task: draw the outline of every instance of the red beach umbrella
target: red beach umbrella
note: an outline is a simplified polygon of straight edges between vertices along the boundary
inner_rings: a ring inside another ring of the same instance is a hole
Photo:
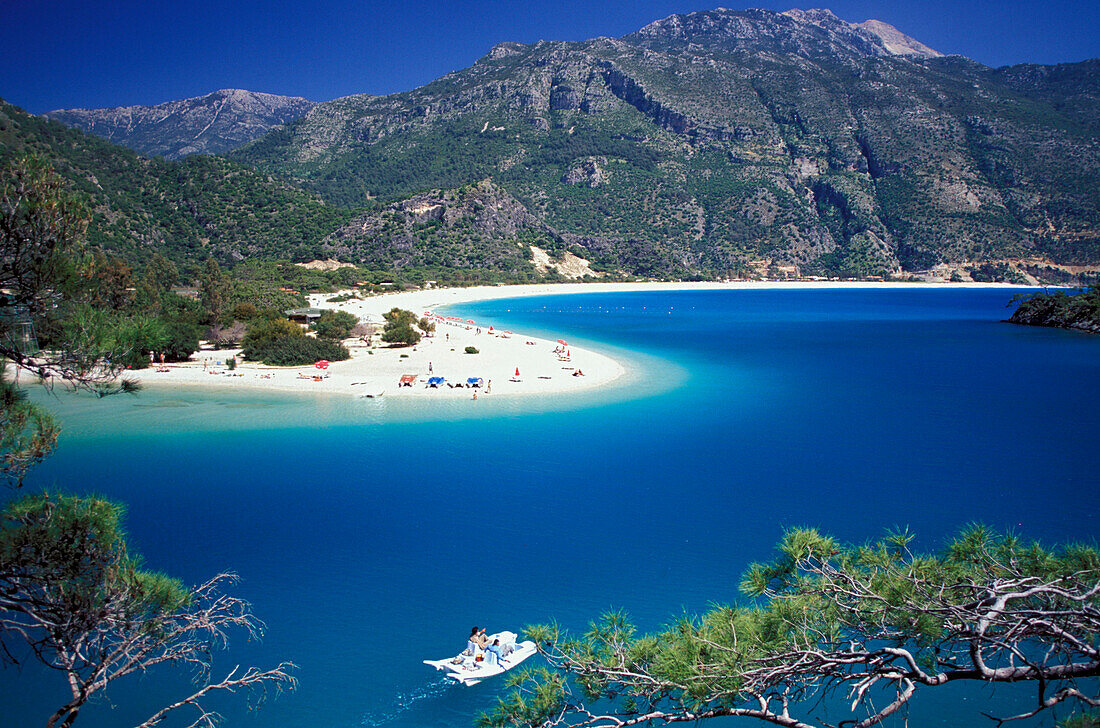
[[[561,339],[558,339],[557,342],[558,343],[562,345],[567,345],[567,342]]]
[[[473,320],[466,320],[466,323],[471,324],[475,324],[475,321]]]
[[[490,333],[494,332],[493,331],[493,327],[494,326],[490,325],[489,330]]]
[[[326,360],[320,360],[315,363],[315,368],[323,370],[329,368],[330,362]]]
[[[513,376],[519,377],[520,375],[520,371],[518,367],[517,367],[515,371],[515,375]]]

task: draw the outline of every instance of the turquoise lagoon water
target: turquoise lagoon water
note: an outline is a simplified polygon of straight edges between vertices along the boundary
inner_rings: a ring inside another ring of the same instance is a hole
[[[575,630],[609,607],[624,607],[644,629],[656,629],[681,613],[736,599],[739,576],[751,561],[767,559],[786,526],[814,526],[845,540],[860,541],[902,524],[916,531],[922,548],[934,548],[959,527],[976,520],[1045,540],[1094,539],[1100,531],[1100,407],[1100,336],[1000,324],[1010,292],[999,290],[826,290],[598,294],[505,300],[461,306],[461,314],[515,330],[601,345],[629,361],[632,374],[613,389],[551,400],[491,398],[428,403],[278,395],[147,391],[135,398],[50,400],[67,426],[58,453],[34,472],[32,487],[52,485],[106,494],[129,504],[129,532],[150,565],[194,583],[227,568],[241,574],[238,588],[268,625],[267,638],[218,656],[219,668],[293,660],[301,688],[251,712],[238,700],[217,702],[230,727],[466,726],[499,695],[500,682],[465,688],[447,685],[419,660],[456,653],[474,623],[494,630],[554,619]],[[185,687],[171,672],[136,678],[79,718],[86,728],[132,725]],[[1026,700],[1030,693],[951,688],[953,693],[919,693],[911,714],[914,725],[965,726],[985,724],[978,711]],[[39,725],[65,692],[58,678],[28,668],[0,673],[3,725]]]

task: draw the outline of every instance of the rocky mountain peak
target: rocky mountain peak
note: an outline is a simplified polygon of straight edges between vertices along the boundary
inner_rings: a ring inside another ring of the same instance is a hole
[[[740,52],[792,54],[812,58],[826,56],[854,59],[876,56],[935,57],[942,54],[905,35],[892,26],[877,20],[856,24],[846,22],[827,9],[794,9],[783,12],[759,9],[737,10],[719,9],[674,15],[651,23],[635,33],[625,36],[623,40],[652,49],[666,52],[693,47],[700,47],[712,52],[736,53]]]
[[[103,109],[75,109],[50,111],[45,116],[131,148],[147,156],[159,156],[176,159],[196,153],[215,154],[232,150],[261,136],[273,128],[299,118],[317,104],[306,99],[230,88],[216,91],[206,95],[149,106],[136,105]]]
[[[902,33],[892,26],[879,20],[871,19],[853,26],[863,31],[872,34],[880,40],[888,52],[895,55],[923,57],[922,58],[942,57],[943,54]]]
[[[525,51],[526,46],[520,43],[514,42],[502,42],[494,46],[489,52],[488,57],[493,60],[520,55]]]

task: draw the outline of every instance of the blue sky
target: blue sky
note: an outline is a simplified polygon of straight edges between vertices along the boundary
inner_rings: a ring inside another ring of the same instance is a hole
[[[501,41],[571,40],[623,35],[670,14],[730,5],[730,0],[714,0],[714,5],[666,0],[603,2],[564,0],[549,4],[500,0],[435,2],[343,0],[187,0],[0,0],[0,97],[35,113],[60,108],[153,104],[230,87],[301,96],[320,101],[355,93],[381,94],[410,89],[473,62]],[[1063,0],[1054,2],[909,0],[888,3],[847,0],[796,5],[792,2],[752,2],[744,6],[776,9],[828,7],[848,22],[876,18],[944,53],[960,53],[993,67],[1024,62],[1053,63],[1077,61],[1100,56],[1100,3]]]

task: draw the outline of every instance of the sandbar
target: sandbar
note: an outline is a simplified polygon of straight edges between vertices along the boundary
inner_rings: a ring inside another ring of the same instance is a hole
[[[301,392],[338,393],[356,396],[475,398],[514,395],[553,395],[580,392],[613,384],[628,371],[629,365],[593,348],[572,346],[567,330],[558,337],[564,344],[516,331],[502,330],[503,321],[438,321],[436,331],[411,348],[381,345],[376,334],[373,345],[354,339],[345,342],[352,354],[348,361],[331,363],[326,370],[314,366],[274,367],[252,362],[239,363],[232,372],[224,364],[240,350],[201,350],[187,362],[126,372],[124,376],[152,386],[225,386]],[[384,313],[395,307],[410,310],[420,316],[446,306],[487,300],[535,296],[646,291],[861,288],[1010,287],[1003,284],[956,284],[877,282],[642,282],[634,283],[524,284],[404,291],[328,303],[337,293],[310,294],[310,306],[348,311],[381,329]],[[402,375],[414,375],[412,386],[399,385]],[[471,377],[483,380],[479,389],[465,386]],[[443,377],[445,382],[434,387],[428,384],[429,377]],[[478,354],[464,353],[467,346],[476,347]]]

